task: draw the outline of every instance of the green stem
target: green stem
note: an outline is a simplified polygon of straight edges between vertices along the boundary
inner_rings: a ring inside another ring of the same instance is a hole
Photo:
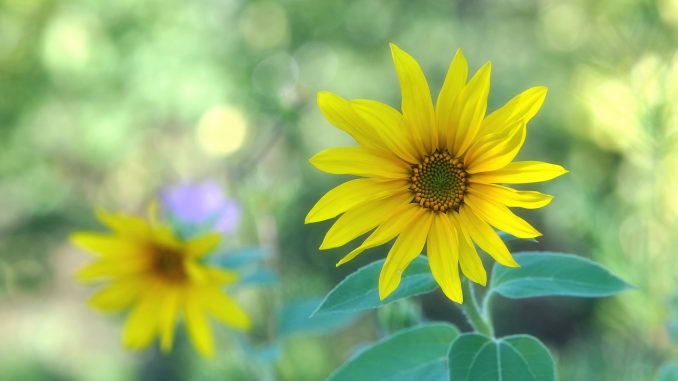
[[[466,298],[465,302],[460,306],[474,330],[489,337],[493,337],[493,329],[481,312],[478,304],[474,290],[467,278],[462,281],[462,290]]]
[[[492,327],[493,327],[493,325],[491,313],[491,307],[492,299],[493,301],[495,295],[492,291],[491,288],[484,296],[482,303],[481,311],[485,321]]]

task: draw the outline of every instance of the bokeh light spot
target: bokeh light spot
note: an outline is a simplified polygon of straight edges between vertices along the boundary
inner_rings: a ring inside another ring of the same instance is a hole
[[[299,67],[299,74],[301,79],[305,84],[314,88],[320,88],[324,86],[328,86],[336,76],[338,65],[338,58],[336,53],[332,47],[319,42],[311,42],[303,45],[295,52],[294,57],[298,63]]]
[[[254,49],[265,49],[280,46],[287,42],[289,37],[289,29],[287,16],[284,9],[276,3],[270,2],[252,3],[242,12],[240,22],[240,31],[243,38],[247,45]]]
[[[78,14],[66,14],[56,18],[50,23],[46,31],[43,48],[43,58],[47,66],[54,71],[58,71],[75,70],[80,69],[90,63],[91,58],[92,36],[91,20],[84,15]]]
[[[589,26],[584,13],[581,9],[571,4],[563,3],[545,8],[541,15],[541,20],[544,36],[550,48],[557,51],[570,51],[575,49],[580,46],[587,36],[589,30]]]
[[[281,52],[273,55],[263,60],[256,66],[252,75],[252,84],[254,89],[260,93],[279,100],[286,104],[290,104],[294,102],[296,97],[295,90],[299,77],[299,68],[297,62],[293,57],[286,53]]]
[[[673,27],[678,29],[678,0],[659,0],[657,5],[658,7],[659,13],[662,19]]]
[[[207,154],[213,156],[225,156],[233,153],[241,147],[245,139],[247,128],[245,118],[239,110],[229,106],[222,105],[210,108],[200,119],[196,132],[196,138],[201,149]]]

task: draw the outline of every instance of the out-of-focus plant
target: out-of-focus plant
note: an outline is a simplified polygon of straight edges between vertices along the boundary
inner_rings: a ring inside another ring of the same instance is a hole
[[[130,349],[145,349],[159,336],[163,352],[170,352],[174,343],[175,326],[179,318],[183,317],[191,340],[203,356],[210,357],[214,354],[213,336],[206,315],[215,317],[224,324],[242,330],[248,330],[251,324],[248,316],[229,295],[222,291],[223,286],[235,283],[238,278],[238,273],[203,264],[204,258],[218,247],[221,241],[221,234],[211,233],[188,239],[178,236],[171,226],[158,220],[155,211],[151,211],[148,220],[125,214],[110,214],[100,210],[98,217],[111,231],[107,233],[79,232],[72,235],[73,243],[95,255],[94,261],[77,272],[78,279],[84,282],[104,284],[104,288],[93,295],[89,303],[99,310],[113,312],[130,310],[123,333],[123,344]]]
[[[228,234],[234,233],[240,220],[241,208],[236,201],[225,196],[221,187],[214,180],[195,183],[185,183],[166,188],[161,194],[161,199],[175,224],[185,229],[206,229]]]
[[[394,45],[390,45],[402,92],[402,113],[382,103],[363,100],[349,101],[328,93],[319,93],[318,100],[321,110],[330,122],[353,137],[359,146],[328,149],[314,156],[310,163],[327,173],[356,175],[362,177],[346,182],[324,195],[307,215],[306,222],[317,222],[340,216],[325,236],[321,249],[338,247],[371,231],[367,239],[338,262],[338,266],[351,260],[366,250],[396,240],[385,260],[373,262],[350,275],[329,293],[314,315],[344,313],[379,307],[386,303],[431,291],[439,286],[449,299],[459,303],[474,332],[460,334],[455,326],[447,324],[424,324],[400,331],[355,355],[329,378],[333,381],[362,379],[377,380],[555,380],[555,367],[550,353],[538,339],[526,334],[496,338],[490,310],[494,294],[516,299],[543,296],[599,297],[613,295],[628,288],[627,284],[596,263],[577,256],[545,252],[530,252],[511,255],[497,230],[517,238],[532,239],[541,234],[508,207],[539,208],[548,204],[553,197],[533,191],[517,191],[497,184],[522,184],[549,180],[567,172],[559,165],[537,162],[512,162],[525,141],[526,124],[539,110],[546,94],[545,88],[529,89],[514,98],[503,107],[486,117],[490,65],[486,64],[467,82],[468,64],[459,50],[451,64],[434,110],[428,85],[418,62]],[[489,287],[480,301],[470,281],[487,286],[487,276],[475,245],[496,260]],[[419,256],[426,245],[427,257]],[[459,268],[467,279],[460,279]]]
[[[215,351],[215,337],[208,324],[208,316],[239,330],[251,330],[250,318],[229,294],[238,293],[262,286],[273,292],[269,299],[274,301],[273,313],[262,325],[274,327],[267,333],[257,333],[256,324],[250,336],[264,336],[258,339],[235,335],[227,342],[232,358],[239,358],[238,365],[229,370],[215,368],[212,373],[238,374],[263,381],[276,379],[276,367],[284,353],[283,344],[291,338],[301,335],[324,335],[351,324],[360,314],[355,312],[308,318],[320,303],[321,298],[302,298],[281,302],[275,288],[279,283],[278,275],[267,265],[270,260],[269,250],[258,246],[235,248],[222,242],[237,228],[240,217],[240,207],[236,201],[225,197],[222,188],[214,181],[181,183],[167,187],[161,194],[160,203],[154,202],[150,205],[147,219],[125,214],[112,214],[102,211],[97,212],[97,216],[111,232],[78,232],[71,235],[72,243],[94,255],[94,261],[77,272],[78,280],[104,286],[90,298],[90,306],[105,312],[130,311],[122,335],[124,347],[136,350],[147,349],[158,336],[161,350],[166,354],[173,350],[176,326],[183,322],[195,347],[204,357],[211,358],[227,350],[222,346]],[[151,366],[151,371],[156,378],[158,370]]]
[[[666,322],[666,332],[667,330],[669,340],[674,347],[678,344],[678,297],[674,297],[668,302],[668,318]],[[678,363],[675,357],[673,359],[662,364],[658,371],[658,381],[674,381],[678,380]],[[674,351],[673,355],[678,357],[678,353]]]
[[[674,192],[678,184],[678,108],[676,101],[678,94],[678,57],[674,54],[663,57],[652,52],[639,57],[633,62],[613,71],[608,68],[584,67],[578,74],[581,91],[580,101],[585,105],[591,120],[591,128],[577,130],[577,134],[592,141],[603,150],[613,152],[620,161],[606,170],[604,186],[612,189],[599,196],[590,193],[586,186],[582,188],[585,200],[581,208],[573,208],[572,213],[578,215],[570,221],[583,221],[575,230],[593,230],[600,226],[606,226],[596,238],[594,252],[597,258],[609,264],[623,264],[627,275],[644,290],[646,294],[630,293],[622,297],[623,303],[608,304],[604,318],[621,331],[635,332],[638,337],[653,337],[656,346],[667,348],[667,341],[658,334],[668,313],[659,301],[675,296],[676,266],[666,265],[672,251],[678,244],[675,233],[678,228],[678,205]],[[596,168],[588,168],[584,158],[576,157],[573,164],[583,171],[582,176],[594,179]],[[581,214],[594,202],[593,216]]]

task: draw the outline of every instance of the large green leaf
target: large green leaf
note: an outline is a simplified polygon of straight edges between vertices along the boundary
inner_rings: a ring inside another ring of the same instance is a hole
[[[431,323],[404,330],[360,351],[329,377],[327,381],[355,381],[359,380],[380,381],[436,381],[445,380],[447,372],[446,361],[447,352],[451,343],[459,334],[457,328],[447,323]]]
[[[493,339],[477,333],[467,333],[458,336],[449,348],[448,359],[450,381],[506,381],[510,380],[523,381],[553,381],[555,376],[553,360],[548,350],[543,344],[533,337],[525,335],[518,335],[497,339]]]
[[[430,272],[426,257],[420,256],[413,261],[404,272],[401,282],[397,290],[383,301],[379,301],[378,288],[379,276],[384,260],[375,261],[361,268],[347,277],[331,290],[314,313],[316,315],[331,313],[365,310],[378,307],[396,300],[433,291],[437,285]]]
[[[319,316],[310,316],[319,304],[321,299],[319,298],[311,298],[286,302],[280,309],[278,315],[278,334],[283,337],[295,334],[318,334],[329,333],[344,327],[355,321],[359,316],[361,312],[353,312],[330,314]]]
[[[514,255],[521,268],[510,268],[495,264],[492,274],[491,285],[491,292],[495,292],[510,298],[524,298],[542,296],[559,296],[598,297],[609,296],[630,288],[628,284],[597,263],[579,256],[568,254],[548,252],[525,252]]]

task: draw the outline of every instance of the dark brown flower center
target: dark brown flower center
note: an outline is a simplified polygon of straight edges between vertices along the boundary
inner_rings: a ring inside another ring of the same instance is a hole
[[[413,201],[421,206],[437,212],[446,212],[450,210],[458,211],[463,202],[464,196],[468,187],[468,174],[461,159],[455,158],[446,150],[437,150],[431,154],[426,156],[421,163],[413,165],[410,172],[410,189],[414,196]]]
[[[155,246],[150,249],[152,256],[152,270],[161,277],[169,281],[180,282],[185,280],[187,276],[184,266],[184,253],[181,251],[176,249],[159,246]]]

